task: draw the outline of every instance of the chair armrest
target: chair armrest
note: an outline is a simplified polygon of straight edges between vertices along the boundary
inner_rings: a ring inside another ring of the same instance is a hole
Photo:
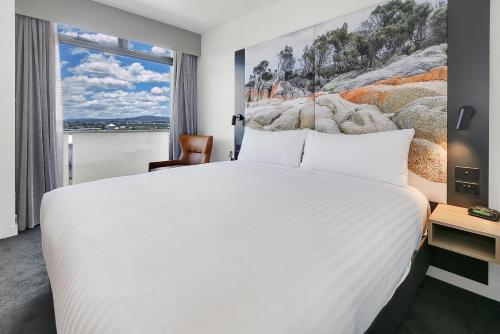
[[[175,166],[184,165],[186,164],[180,160],[167,160],[169,161],[150,162],[149,165],[149,170],[150,172],[155,169],[158,168]]]

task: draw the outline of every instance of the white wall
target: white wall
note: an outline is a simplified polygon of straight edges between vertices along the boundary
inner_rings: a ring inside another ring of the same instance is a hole
[[[97,32],[105,33],[122,38],[138,41],[196,55],[200,55],[200,35],[186,30],[111,7],[89,0],[16,0],[16,13],[34,17],[57,23],[64,24]]]
[[[500,116],[500,38],[499,34],[500,30],[500,1],[495,0],[491,0],[490,25],[490,123],[489,160],[490,158],[489,171],[489,206],[500,211]],[[500,300],[500,265],[494,265],[490,264],[489,277],[490,285],[494,286],[499,302]]]
[[[356,1],[334,0],[308,0],[305,5],[304,0],[285,0],[273,6],[265,8],[246,17],[233,21],[206,33],[202,34],[202,56],[199,61],[198,94],[199,117],[198,128],[200,133],[214,135],[213,161],[226,159],[229,151],[233,150],[233,128],[230,122],[234,109],[234,51],[266,41],[280,36],[381,2],[380,0],[362,0]],[[490,206],[500,210],[500,41],[496,32],[500,31],[500,1],[491,0],[491,88],[490,129]],[[490,286],[478,285],[471,281],[432,271],[433,276],[493,298],[500,298],[500,267],[491,265],[490,270]]]
[[[73,184],[91,181],[105,178],[145,173],[148,171],[148,163],[154,161],[161,161],[169,159],[169,131],[137,131],[135,132],[85,132],[72,134],[73,150]]]
[[[2,162],[0,165],[0,239],[17,234],[17,227],[15,223],[15,155],[14,151],[15,141],[15,69],[15,29],[14,0],[2,0],[0,3],[0,30],[2,33],[2,45],[3,49],[0,53],[0,72],[2,75],[0,82],[0,112],[1,116],[0,129],[0,150],[2,158]]]
[[[360,0],[356,1],[334,0],[312,0],[305,2],[301,0],[286,0],[219,27],[206,33],[202,34],[202,55],[199,60],[198,85],[198,115],[198,131],[202,134],[214,135],[214,145],[212,155],[212,161],[223,160],[227,158],[229,151],[233,150],[233,128],[231,124],[231,117],[234,112],[234,51],[310,26],[381,2],[378,0]]]

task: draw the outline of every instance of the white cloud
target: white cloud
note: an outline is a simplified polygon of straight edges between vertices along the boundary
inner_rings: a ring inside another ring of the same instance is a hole
[[[72,55],[74,55],[89,54],[89,50],[84,48],[78,47],[74,47],[69,50],[69,53]]]
[[[65,96],[64,98],[64,102],[67,103],[84,103],[86,100],[85,96],[80,94],[75,94],[73,95]]]
[[[169,52],[170,51],[165,48],[160,47],[156,46],[153,46],[151,49],[151,53],[156,54],[154,55],[164,56],[168,55]]]
[[[68,65],[69,63],[70,62],[63,60],[65,61],[61,61],[60,64],[60,68],[62,68]]]
[[[170,88],[168,87],[156,87],[158,86],[154,87],[149,91],[153,94],[157,95],[164,94],[168,94],[170,92]]]
[[[78,32],[74,31],[71,31],[65,30],[61,32],[61,34],[67,36],[77,38],[78,36]]]
[[[91,77],[78,75],[74,76],[68,77],[63,80],[63,85],[70,86],[74,88],[78,86],[82,86],[89,89],[96,88],[110,89],[117,88],[132,88],[133,84],[127,81],[109,77]]]
[[[79,35],[79,38],[102,44],[111,45],[117,45],[118,41],[117,37],[112,36],[100,33],[83,33]]]
[[[159,87],[153,87],[150,91],[151,93],[156,95],[163,94],[163,89]]]
[[[145,69],[143,65],[137,62],[125,65],[112,55],[92,52],[82,58],[81,63],[67,70],[73,75],[63,79],[63,97],[65,118],[100,118],[131,117],[143,115],[166,115],[169,110],[169,87],[163,85],[169,82],[170,74],[157,72]],[[157,84],[152,89],[137,91],[135,86],[142,83],[152,83]]]
[[[70,70],[73,74],[84,76],[91,76],[108,77],[120,80],[128,81],[134,83],[161,82],[169,82],[170,78],[169,73],[163,73],[147,70],[139,63],[133,63],[128,66],[122,66],[120,62],[114,56],[95,53],[91,53],[78,65]]]
[[[64,110],[66,118],[89,118],[87,117],[104,118],[133,117],[144,115],[150,115],[165,116],[169,110],[169,97],[165,95],[155,95],[145,91],[133,92],[135,91],[129,91],[118,90],[109,92],[103,91],[95,91],[90,95],[84,98],[76,97],[72,100],[65,99],[64,104]]]
[[[61,32],[61,34],[69,37],[78,38],[79,38],[83,39],[97,43],[108,45],[117,45],[118,43],[118,38],[116,37],[100,33],[90,33],[86,32],[84,33],[73,30],[65,30]]]

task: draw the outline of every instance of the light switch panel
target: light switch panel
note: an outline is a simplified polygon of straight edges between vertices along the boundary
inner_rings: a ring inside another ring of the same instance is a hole
[[[480,178],[480,172],[479,168],[464,167],[456,166],[455,169],[455,179],[458,181],[475,182],[479,182]]]

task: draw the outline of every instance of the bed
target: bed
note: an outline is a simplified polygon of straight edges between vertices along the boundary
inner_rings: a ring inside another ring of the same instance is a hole
[[[41,212],[43,250],[54,298],[57,329],[59,333],[345,333],[362,333],[368,330],[409,273],[415,251],[419,246],[428,212],[428,201],[418,190],[360,178],[316,172],[261,163],[234,161],[179,168],[132,176],[108,179],[57,189],[44,196]]]

